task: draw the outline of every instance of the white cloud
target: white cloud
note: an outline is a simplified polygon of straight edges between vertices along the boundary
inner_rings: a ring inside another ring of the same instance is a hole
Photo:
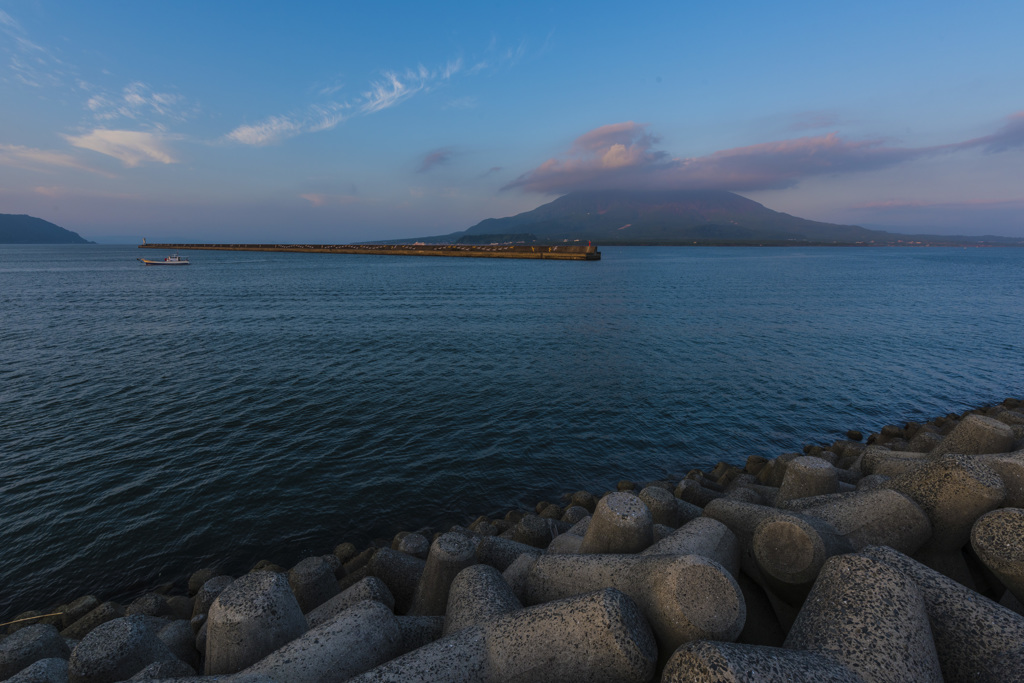
[[[157,117],[180,121],[186,120],[194,111],[186,105],[184,98],[178,94],[154,91],[147,84],[137,81],[129,84],[117,95],[102,93],[89,98],[86,105],[98,121],[110,121],[120,118],[135,119]]]
[[[177,161],[166,147],[166,137],[158,133],[139,131],[96,129],[91,132],[80,136],[64,136],[73,146],[98,152],[119,159],[125,166],[135,167],[147,161],[171,164]]]
[[[464,69],[461,57],[432,69],[422,65],[401,72],[385,70],[378,79],[370,82],[368,90],[352,100],[315,105],[309,105],[303,113],[271,116],[257,123],[238,126],[224,137],[227,141],[256,146],[263,146],[302,134],[330,130],[354,115],[368,115],[390,108],[422,92],[427,92],[440,83],[449,80]],[[340,84],[318,88],[319,95],[330,95],[341,89]]]
[[[111,174],[99,170],[82,163],[72,156],[65,153],[22,146],[0,144],[0,165],[36,171],[49,171],[55,168],[80,170],[112,177]]]

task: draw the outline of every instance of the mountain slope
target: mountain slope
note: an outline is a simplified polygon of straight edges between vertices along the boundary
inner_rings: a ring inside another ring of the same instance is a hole
[[[26,215],[0,214],[0,244],[92,244],[76,233],[65,229],[42,219]]]
[[[837,225],[807,220],[771,210],[756,202],[727,191],[606,191],[571,193],[531,211],[506,218],[485,220],[457,235],[489,235],[532,234],[543,240],[586,239],[604,243],[619,242],[743,241],[794,240],[820,242],[847,242],[868,241],[889,235],[857,226]]]

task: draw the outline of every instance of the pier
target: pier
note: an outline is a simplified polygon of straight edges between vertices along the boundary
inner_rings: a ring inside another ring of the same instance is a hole
[[[435,256],[458,257],[596,261],[602,257],[595,245],[521,245],[397,244],[318,245],[312,244],[205,244],[143,243],[139,248],[174,250],[208,250],[356,254]]]

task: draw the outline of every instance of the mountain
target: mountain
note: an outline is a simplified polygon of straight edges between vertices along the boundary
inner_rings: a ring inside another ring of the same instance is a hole
[[[486,219],[464,231],[434,237],[418,238],[425,242],[487,243],[494,242],[554,242],[588,240],[604,245],[625,244],[842,244],[957,243],[980,243],[988,238],[919,236],[902,235],[850,225],[841,225],[812,221],[772,210],[759,203],[727,191],[620,191],[572,192],[536,209],[506,218]]]
[[[0,214],[0,244],[93,244],[76,233],[65,229],[42,219],[26,215]]]
[[[837,225],[807,220],[771,210],[759,203],[727,191],[606,191],[571,193],[531,211],[501,219],[486,219],[465,231],[465,236],[530,233],[542,239],[586,239],[603,243],[650,243],[726,241],[772,241],[853,242],[874,240],[880,233],[855,226]]]

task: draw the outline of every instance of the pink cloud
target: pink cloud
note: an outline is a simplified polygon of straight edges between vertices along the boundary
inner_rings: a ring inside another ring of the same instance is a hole
[[[994,134],[959,143],[919,148],[894,146],[882,140],[847,140],[835,133],[763,143],[720,151],[701,157],[679,158],[654,148],[659,139],[646,131],[646,125],[627,122],[602,126],[575,139],[564,159],[550,159],[505,186],[533,192],[560,194],[580,190],[625,189],[716,189],[738,191],[780,189],[793,186],[809,177],[872,171],[896,166],[924,156],[974,148],[990,152],[1000,152],[1024,145],[1024,111],[1010,117],[1005,125]]]

